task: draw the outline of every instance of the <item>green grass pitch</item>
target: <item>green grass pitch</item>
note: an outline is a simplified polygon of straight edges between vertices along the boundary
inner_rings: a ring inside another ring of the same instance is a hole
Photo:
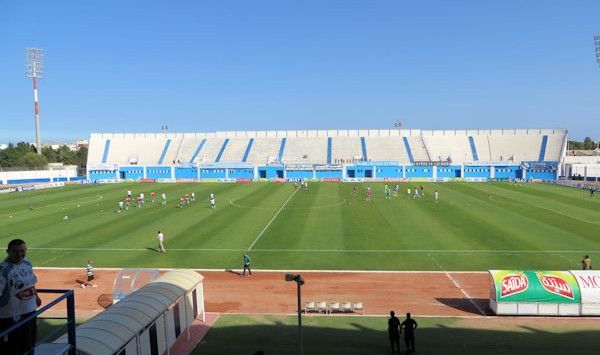
[[[576,320],[542,323],[534,318],[505,321],[501,319],[492,319],[480,320],[453,318],[427,318],[417,317],[418,327],[415,333],[417,354],[446,354],[450,355],[479,354],[521,354],[525,355],[560,354],[597,354],[600,340],[597,334],[600,329],[598,322],[583,322]],[[266,354],[298,354],[297,319],[292,316],[280,316],[270,315],[260,316],[226,315],[220,317],[192,355],[233,354],[251,354],[260,349]],[[303,317],[303,339],[304,353],[317,355],[356,354],[367,355],[390,354],[390,347],[387,335],[387,319],[383,317],[313,317]],[[406,350],[401,336],[401,348],[403,354]],[[399,314],[399,318],[403,321],[405,315]]]
[[[240,268],[242,251],[249,249],[255,269],[408,270],[484,270],[498,268],[577,269],[583,254],[589,254],[594,260],[600,256],[600,199],[591,198],[586,191],[553,185],[496,183],[454,183],[400,183],[400,195],[386,200],[382,183],[310,183],[308,190],[297,190],[289,183],[220,184],[212,183],[184,184],[149,184],[129,183],[98,185],[74,185],[59,189],[16,193],[0,195],[0,245],[17,236],[27,240],[29,258],[35,266],[82,266],[89,257],[100,267]],[[118,200],[124,197],[129,187],[135,195],[144,191],[147,200],[142,208],[131,207],[122,213],[116,213]],[[425,187],[425,198],[406,200],[406,189],[421,184]],[[182,194],[194,191],[197,202],[178,209],[175,202]],[[168,206],[150,202],[150,191],[167,194]],[[166,253],[157,252],[156,234],[159,229],[165,234]],[[208,195],[215,193],[216,210],[208,208]],[[367,185],[373,189],[373,201],[364,201]],[[440,196],[439,202],[434,202],[433,193],[437,188]],[[358,186],[358,193],[352,194],[353,186]]]

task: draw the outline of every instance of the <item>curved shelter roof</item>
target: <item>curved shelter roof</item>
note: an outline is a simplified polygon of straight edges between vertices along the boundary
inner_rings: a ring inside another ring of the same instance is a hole
[[[76,334],[77,348],[79,352],[96,355],[113,354],[119,350],[157,318],[189,290],[193,288],[203,280],[203,276],[192,270],[173,270],[152,281],[127,297],[91,319],[87,322],[77,327]],[[60,343],[67,342],[66,335],[55,341]]]

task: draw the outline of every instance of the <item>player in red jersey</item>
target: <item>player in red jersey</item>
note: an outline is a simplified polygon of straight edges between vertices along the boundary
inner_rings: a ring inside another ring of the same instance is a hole
[[[154,203],[155,201],[155,193],[153,190],[151,193],[151,202]]]
[[[185,196],[185,200],[186,204],[189,204],[190,200],[190,196],[189,193],[186,193]]]
[[[126,210],[128,210],[131,200],[131,197],[127,197],[126,200]]]
[[[180,197],[179,202],[179,207],[182,208],[184,204],[184,198],[182,197]]]
[[[142,201],[141,197],[137,197],[136,200],[138,209],[139,208],[141,208],[141,201]]]

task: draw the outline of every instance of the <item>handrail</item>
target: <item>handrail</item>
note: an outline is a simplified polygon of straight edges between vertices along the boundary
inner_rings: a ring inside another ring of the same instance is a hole
[[[8,328],[0,332],[0,338],[7,336],[15,330],[27,323],[31,321],[44,312],[60,302],[66,299],[67,303],[67,318],[52,317],[47,319],[67,319],[68,337],[68,342],[70,346],[69,355],[75,355],[76,353],[75,313],[74,292],[72,289],[37,289],[37,293],[61,293],[63,294],[37,310],[27,317]],[[41,341],[36,342],[37,345],[55,334],[59,330],[55,330],[48,335]]]

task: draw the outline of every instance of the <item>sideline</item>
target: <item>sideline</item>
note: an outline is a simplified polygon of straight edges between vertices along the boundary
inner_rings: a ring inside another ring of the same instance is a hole
[[[442,249],[301,249],[253,249],[253,252],[288,252],[311,253],[421,253],[454,254],[489,253],[492,254],[529,254],[533,253],[540,254],[545,254],[600,253],[600,250],[502,250],[480,249],[450,249],[446,250]],[[37,250],[42,251],[105,251],[109,252],[116,251],[150,251],[146,248],[95,248],[73,247],[28,247],[28,250],[33,251]],[[169,251],[208,252],[242,252],[246,250],[241,248],[168,248]]]
[[[427,254],[434,262],[445,274],[450,280],[461,292],[468,300],[479,312],[482,316],[487,316],[487,315],[482,308],[478,305],[476,303],[472,298],[462,287],[441,265],[431,254]]]
[[[285,273],[289,272],[304,273],[351,273],[380,274],[448,274],[487,274],[488,271],[421,271],[397,270],[317,270],[313,269],[303,270],[291,269],[287,270],[271,269],[253,269],[253,273]],[[80,270],[85,268],[83,267],[58,267],[34,266],[33,269],[44,270]],[[201,268],[197,269],[193,268],[191,270],[202,272],[228,272],[237,271],[242,272],[242,269],[215,269]],[[94,267],[94,270],[103,271],[119,271],[127,268],[120,267],[118,268],[104,267]],[[181,269],[183,268],[156,268],[160,271],[168,271]]]

